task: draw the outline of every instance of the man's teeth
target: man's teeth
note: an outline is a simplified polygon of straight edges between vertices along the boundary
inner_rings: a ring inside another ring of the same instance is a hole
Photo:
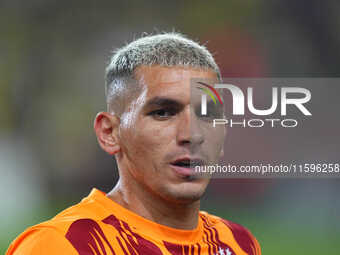
[[[176,165],[184,167],[190,167],[190,162],[184,161],[186,162],[182,161],[184,162],[178,162],[174,165]]]
[[[187,168],[196,166],[197,165],[201,165],[201,162],[195,161],[185,160],[187,161],[181,161],[174,163],[174,165],[182,167],[187,167]]]

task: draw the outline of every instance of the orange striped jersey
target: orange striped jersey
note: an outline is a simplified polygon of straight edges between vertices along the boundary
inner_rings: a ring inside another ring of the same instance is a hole
[[[201,211],[199,215],[198,226],[193,230],[181,230],[161,225],[146,219],[130,211],[108,198],[106,194],[94,188],[90,194],[79,203],[65,210],[50,220],[29,228],[13,241],[7,251],[6,255],[36,255],[40,254],[59,255],[173,255],[255,255],[261,254],[258,242],[247,229],[239,225]]]

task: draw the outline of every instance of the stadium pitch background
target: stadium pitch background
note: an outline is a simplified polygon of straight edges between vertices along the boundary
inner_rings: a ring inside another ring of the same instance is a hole
[[[68,1],[36,0],[27,2],[3,0],[0,11],[1,47],[0,70],[0,163],[0,190],[3,197],[0,214],[1,218],[0,253],[4,253],[10,242],[27,227],[47,219],[87,195],[93,186],[108,192],[117,177],[113,159],[100,150],[92,129],[93,120],[97,111],[105,109],[104,96],[104,70],[111,50],[122,45],[145,32],[176,30],[202,42],[215,56],[224,77],[293,77],[324,78],[339,77],[340,55],[340,21],[338,17],[340,5],[334,1],[279,0],[269,1],[185,1],[106,1],[99,3],[92,1]],[[338,178],[259,178],[253,179],[213,179],[202,201],[202,209],[243,225],[250,229],[260,242],[263,254],[336,254],[340,248],[338,237],[340,233],[340,203],[338,197],[340,183]],[[312,151],[295,151],[295,155],[303,161],[307,156],[312,157],[313,148],[318,148],[318,156],[326,160],[338,157],[338,126],[329,123],[339,123],[336,89],[322,92],[331,99],[326,104],[313,100],[316,109],[330,108],[330,113],[323,117],[324,124],[319,127],[315,135],[311,134],[301,143]],[[272,141],[262,142],[248,132],[244,138],[250,144],[260,144],[251,156],[256,159],[261,151],[271,151],[276,144]],[[228,140],[231,145],[239,142],[237,133]],[[239,158],[245,157],[240,149]]]

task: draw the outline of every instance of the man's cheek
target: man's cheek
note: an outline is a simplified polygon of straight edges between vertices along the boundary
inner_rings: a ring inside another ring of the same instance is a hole
[[[223,130],[216,130],[215,132],[211,132],[210,136],[208,140],[210,141],[208,142],[214,145],[214,146],[219,147],[224,143],[224,137],[225,139],[224,135]],[[219,132],[216,132],[217,131]]]

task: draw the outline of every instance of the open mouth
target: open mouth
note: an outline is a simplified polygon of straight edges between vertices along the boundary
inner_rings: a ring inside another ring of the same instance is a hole
[[[184,158],[180,158],[172,162],[171,165],[174,171],[180,176],[187,178],[192,178],[195,176],[197,176],[196,167],[199,166],[205,165],[205,162],[202,160],[198,158],[182,157]]]
[[[195,168],[197,166],[202,166],[204,163],[204,161],[199,159],[191,159],[193,160],[187,159],[179,159],[172,163],[172,165],[185,168]]]

